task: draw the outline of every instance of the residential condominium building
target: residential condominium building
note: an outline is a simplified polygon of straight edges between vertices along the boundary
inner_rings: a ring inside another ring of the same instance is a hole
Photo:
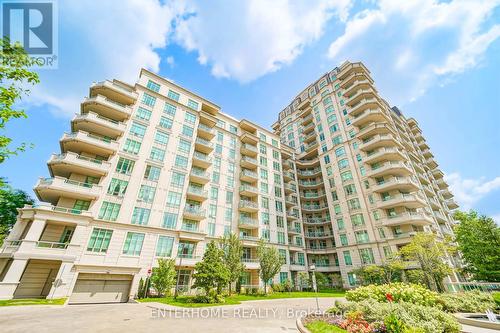
[[[256,250],[259,238],[277,247],[284,263],[274,282],[290,279],[297,284],[299,272],[309,270],[314,263],[316,270],[327,273],[332,282],[348,287],[357,285],[352,270],[361,265],[380,262],[410,240],[413,233],[424,230],[442,235],[451,231],[450,209],[457,208],[415,120],[407,119],[378,96],[368,71],[361,63],[346,63],[308,87],[280,115],[271,132],[247,120],[237,120],[221,111],[217,105],[143,68],[135,86],[116,80],[93,84],[78,113],[71,122],[71,130],[60,139],[61,153],[52,155],[48,162],[50,178],[40,178],[34,189],[41,203],[20,209],[17,222],[0,250],[0,298],[69,297],[69,303],[124,302],[136,296],[140,279],[148,276],[159,258],[175,258],[179,284],[184,289],[191,287],[194,265],[200,261],[207,243],[229,233],[236,233],[243,242],[245,270],[240,282],[243,288],[261,285]]]

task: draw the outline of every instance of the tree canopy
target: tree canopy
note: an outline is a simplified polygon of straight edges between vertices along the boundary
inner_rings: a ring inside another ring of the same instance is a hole
[[[0,179],[1,182],[0,187],[0,246],[3,242],[3,240],[16,222],[18,212],[17,209],[25,206],[26,204],[30,205],[34,204],[34,200],[25,192],[20,190],[14,189],[3,181],[3,179]]]

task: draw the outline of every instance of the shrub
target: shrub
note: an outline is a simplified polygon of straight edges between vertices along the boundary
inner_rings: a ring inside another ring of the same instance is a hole
[[[198,295],[190,299],[194,303],[204,303],[209,304],[220,303],[224,303],[225,301],[224,297],[216,292],[217,291],[213,290],[212,291],[205,295]]]
[[[405,302],[422,305],[433,306],[437,304],[438,294],[429,290],[421,285],[400,283],[391,283],[393,284],[375,285],[363,286],[346,292],[346,299],[350,301],[360,301],[368,299],[372,299],[379,302],[387,302],[388,293],[394,302]]]
[[[271,288],[273,292],[283,292],[284,290],[283,285],[280,283],[275,283],[277,284],[273,284],[272,283]]]
[[[403,302],[397,303],[383,303],[371,299],[360,302],[337,303],[330,311],[336,313],[362,313],[365,320],[371,323],[384,320],[392,315],[398,320],[397,328],[401,322],[405,326],[404,333],[411,332],[440,333],[456,333],[460,331],[460,326],[454,317],[450,314],[446,313],[438,308]],[[395,321],[389,317],[389,324]]]
[[[283,282],[282,283],[283,290],[286,292],[290,292],[293,291],[293,286],[292,282],[288,279]]]
[[[440,295],[439,300],[442,305],[443,309],[448,312],[484,312],[489,309],[494,310],[496,306],[495,302],[491,294],[476,290],[474,291],[470,291],[458,293],[448,293]]]

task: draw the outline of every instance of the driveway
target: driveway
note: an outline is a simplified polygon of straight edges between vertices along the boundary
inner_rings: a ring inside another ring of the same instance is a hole
[[[295,325],[296,318],[302,314],[316,310],[316,301],[313,297],[302,299],[288,299],[261,301],[248,301],[237,305],[191,309],[174,307],[158,303],[85,305],[49,306],[28,306],[0,307],[0,322],[2,332],[87,332],[137,332],[153,330],[160,332],[263,332],[298,332]],[[320,310],[328,309],[333,305],[335,298],[318,298]]]

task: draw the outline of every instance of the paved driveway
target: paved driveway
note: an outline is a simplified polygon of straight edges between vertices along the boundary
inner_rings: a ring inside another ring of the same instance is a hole
[[[185,332],[189,333],[202,332],[274,332],[298,332],[295,325],[296,317],[303,313],[316,310],[316,301],[313,297],[305,299],[287,299],[263,301],[250,301],[237,305],[194,309],[176,308],[157,303],[89,305],[45,306],[30,306],[0,307],[0,325],[2,333],[13,332],[118,332],[122,333],[131,331],[138,332],[154,330],[158,332]],[[333,305],[335,298],[319,298],[320,309],[327,309]]]

